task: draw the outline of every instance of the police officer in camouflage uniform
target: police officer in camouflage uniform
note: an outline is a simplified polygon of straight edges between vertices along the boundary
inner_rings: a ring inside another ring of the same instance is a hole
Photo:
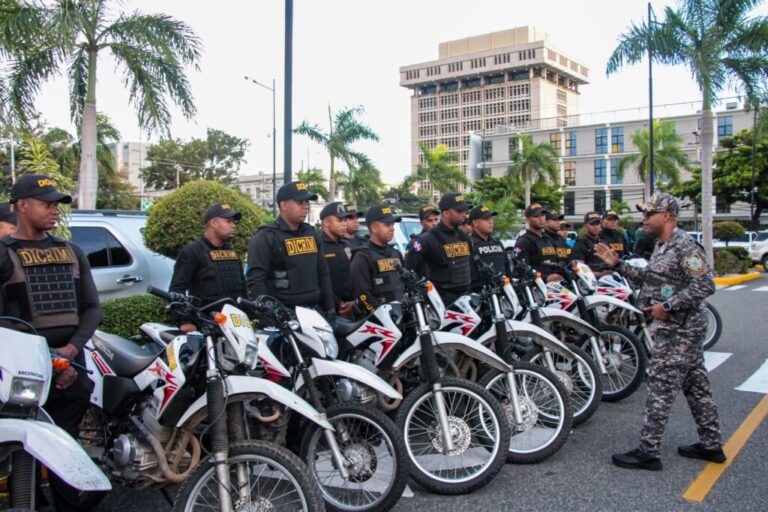
[[[201,238],[190,243],[181,249],[175,263],[169,291],[184,294],[188,293],[201,301],[202,307],[225,297],[235,300],[239,297],[247,297],[247,289],[240,256],[230,243],[235,238],[237,222],[241,219],[241,213],[236,211],[227,203],[218,202],[208,208],[204,217],[205,233]],[[194,324],[183,323],[180,327],[183,332],[192,332],[198,328]]]
[[[683,456],[721,463],[725,461],[717,410],[704,364],[702,341],[705,334],[704,299],[715,292],[713,272],[701,247],[676,224],[679,207],[677,200],[668,194],[656,193],[648,203],[637,207],[643,212],[644,226],[648,233],[659,237],[647,268],[641,269],[622,263],[617,253],[604,244],[595,245],[595,254],[635,283],[641,285],[640,303],[653,318],[650,328],[654,339],[654,345],[650,365],[644,426],[641,433],[639,449],[613,456],[613,463],[624,468],[658,470],[662,467],[659,455],[662,437],[672,405],[678,392],[682,389],[697,426],[699,442],[678,447],[678,453]]]

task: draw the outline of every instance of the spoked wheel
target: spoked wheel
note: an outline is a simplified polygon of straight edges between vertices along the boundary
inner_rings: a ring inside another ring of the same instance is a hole
[[[621,327],[614,325],[599,326],[600,335],[597,341],[599,353],[596,353],[589,340],[585,337],[581,344],[581,348],[595,361],[601,357],[606,370],[601,376],[602,387],[603,391],[602,400],[608,402],[615,402],[627,397],[636,391],[641,384],[644,377],[646,362],[644,350],[640,341],[635,334]]]
[[[253,512],[292,511],[319,512],[324,510],[322,495],[318,486],[301,460],[284,448],[274,444],[260,441],[247,441],[231,445],[226,463],[229,467],[231,483],[230,495],[232,496],[233,510]],[[174,512],[189,512],[220,511],[219,486],[216,474],[216,464],[211,456],[202,461],[182,485],[174,505]]]
[[[453,447],[448,451],[439,418],[436,394],[431,384],[423,384],[414,389],[403,402],[398,412],[397,421],[404,434],[412,477],[422,486],[434,492],[444,494],[457,494],[468,493],[484,486],[493,479],[503,466],[509,445],[510,433],[509,423],[504,419],[504,413],[500,404],[490,393],[475,383],[460,379],[441,379],[440,392],[444,399],[448,426]]]
[[[703,342],[703,350],[709,350],[716,344],[720,337],[722,332],[722,320],[720,314],[714,306],[708,302],[704,302],[705,306],[704,310],[706,322],[706,333]]]
[[[568,393],[571,408],[573,415],[573,425],[577,426],[583,423],[593,415],[596,411],[602,396],[602,387],[594,361],[584,351],[577,347],[569,345],[569,350],[573,351],[574,357],[570,359],[550,351],[554,366],[554,373],[563,385]],[[537,345],[524,356],[524,360],[550,370],[545,353],[541,347]]]
[[[515,417],[507,375],[495,370],[487,373],[480,379],[480,385],[491,392],[502,405],[511,428],[510,446],[507,455],[507,462],[518,463],[533,463],[542,461],[556,453],[569,438],[573,420],[566,390],[554,375],[548,369],[528,363],[515,362],[513,372],[517,390],[522,422],[518,423]]]
[[[328,420],[334,427],[336,440],[347,463],[348,479],[342,475],[325,438],[325,431],[319,427],[313,427],[306,431],[301,444],[301,456],[307,463],[311,472],[319,484],[329,510],[338,511],[387,511],[399,500],[407,483],[408,475],[407,455],[402,435],[394,422],[379,410],[359,404],[336,404],[327,409]]]

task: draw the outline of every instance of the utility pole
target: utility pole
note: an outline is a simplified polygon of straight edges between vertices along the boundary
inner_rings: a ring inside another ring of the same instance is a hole
[[[654,154],[655,150],[654,143],[654,127],[653,104],[653,61],[652,42],[653,22],[652,17],[654,15],[651,3],[648,1],[648,32],[647,45],[648,49],[649,81],[648,87],[649,101],[649,190],[651,195],[653,195],[655,186],[654,163]]]
[[[292,45],[293,39],[293,0],[285,0],[285,38],[284,73],[285,77],[284,92],[284,185],[292,180],[292,163],[291,159],[292,151],[292,57],[293,49]]]

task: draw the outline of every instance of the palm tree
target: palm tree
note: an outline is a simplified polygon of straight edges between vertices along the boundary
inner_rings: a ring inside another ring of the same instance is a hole
[[[42,83],[66,69],[70,88],[70,114],[81,134],[81,152],[78,185],[79,208],[95,207],[98,183],[96,92],[98,57],[109,52],[120,70],[131,103],[135,108],[140,126],[149,132],[168,131],[171,115],[167,99],[171,99],[189,119],[196,113],[189,83],[184,69],[188,64],[197,68],[201,50],[201,40],[185,23],[163,14],[148,15],[139,12],[123,13],[109,0],[58,0],[49,4],[30,0],[4,0],[0,18],[0,45],[10,60],[8,83],[8,101],[15,114],[24,121],[33,110],[35,98]]]
[[[304,182],[312,192],[317,194],[327,202],[329,199],[329,192],[325,184],[326,180],[321,169],[317,168],[312,168],[299,171],[297,175],[298,180]]]
[[[535,144],[530,136],[526,134],[521,134],[510,158],[512,162],[507,171],[507,177],[520,179],[524,184],[524,194],[525,204],[529,205],[531,201],[531,187],[533,182],[545,180],[557,182],[559,175],[557,162],[558,156],[557,150],[551,144],[544,142]]]
[[[424,143],[419,144],[424,157],[424,162],[418,165],[415,173],[406,177],[404,181],[409,187],[414,183],[419,183],[419,195],[424,196],[430,195],[423,186],[424,182],[428,181],[435,196],[459,190],[461,186],[467,185],[469,181],[458,165],[458,155],[443,144],[439,144],[432,149]]]
[[[364,112],[363,107],[346,107],[336,113],[335,120],[329,105],[328,109],[329,121],[329,132],[324,132],[318,124],[311,125],[305,119],[293,132],[306,136],[315,142],[324,146],[329,153],[330,159],[329,195],[331,200],[336,199],[336,187],[335,164],[336,159],[343,160],[350,169],[360,165],[368,158],[363,154],[353,150],[349,147],[360,140],[379,141],[378,135],[358,120],[358,116]]]
[[[682,138],[676,133],[674,123],[655,119],[654,124],[654,145],[653,149],[654,165],[654,171],[661,181],[663,180],[676,187],[680,181],[680,170],[687,170],[689,166],[688,157],[681,149]],[[644,184],[644,198],[650,196],[649,178],[650,174],[650,130],[646,127],[636,130],[630,137],[638,152],[626,155],[618,160],[616,172],[617,176],[623,178],[629,168],[635,168],[638,176]]]
[[[713,125],[712,106],[723,89],[732,84],[740,86],[749,98],[755,98],[768,75],[768,17],[749,17],[753,8],[760,4],[760,0],[681,0],[677,9],[665,8],[663,21],[651,24],[646,20],[630,26],[629,30],[619,37],[619,43],[608,61],[606,69],[608,75],[617,72],[622,66],[639,62],[645,58],[650,43],[654,61],[664,64],[688,66],[702,94],[701,131],[702,163],[702,197],[712,197]],[[704,243],[708,258],[712,262],[712,201],[703,201],[703,227]]]
[[[357,205],[360,210],[374,204],[379,203],[381,199],[381,193],[384,187],[381,177],[380,172],[371,162],[366,160],[360,167],[345,174],[339,171],[338,184],[344,191],[344,197],[345,201]]]

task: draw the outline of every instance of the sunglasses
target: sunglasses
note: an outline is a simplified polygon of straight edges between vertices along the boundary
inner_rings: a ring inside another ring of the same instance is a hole
[[[656,214],[661,213],[665,213],[662,211],[653,211],[649,212],[647,211],[642,214],[643,219],[647,219],[651,217]]]

